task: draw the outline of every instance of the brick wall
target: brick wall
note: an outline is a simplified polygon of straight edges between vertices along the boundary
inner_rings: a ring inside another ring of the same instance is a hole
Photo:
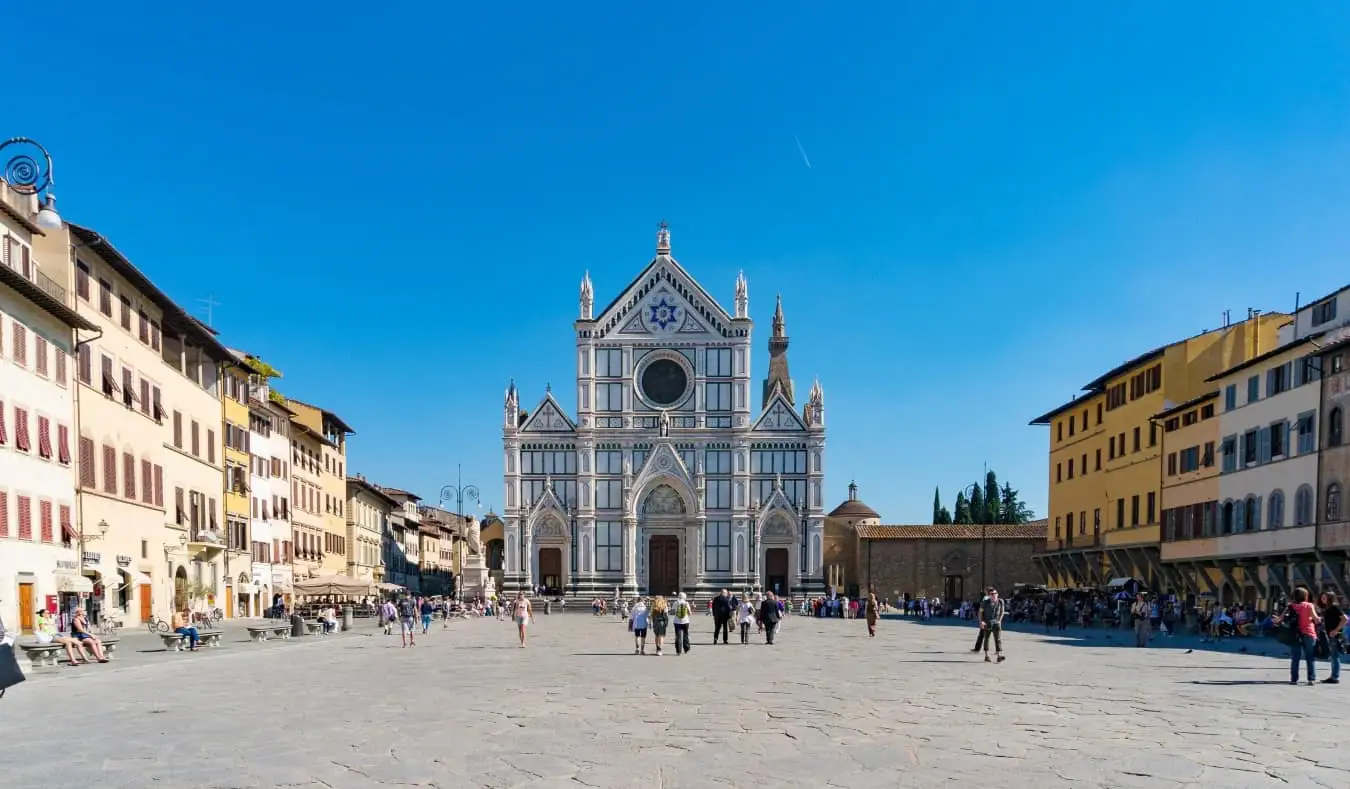
[[[881,597],[895,600],[897,589],[900,595],[949,597],[952,593],[947,588],[947,575],[960,577],[958,597],[977,600],[982,597],[981,580],[1008,595],[1016,583],[1042,584],[1042,574],[1032,560],[1032,554],[1043,545],[1043,539],[1027,538],[985,540],[984,556],[988,568],[982,568],[981,541],[954,539],[916,539],[858,540],[858,582],[862,589],[874,588]]]

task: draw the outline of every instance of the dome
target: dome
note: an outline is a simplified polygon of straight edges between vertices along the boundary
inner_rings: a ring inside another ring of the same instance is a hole
[[[827,514],[832,518],[858,520],[867,518],[880,519],[880,514],[861,501],[857,496],[857,484],[852,481],[848,487],[849,493],[849,498]]]

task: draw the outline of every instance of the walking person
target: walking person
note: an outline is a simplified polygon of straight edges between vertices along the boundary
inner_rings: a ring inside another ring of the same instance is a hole
[[[1294,601],[1283,616],[1273,618],[1276,624],[1283,624],[1286,619],[1293,616],[1298,637],[1291,643],[1290,685],[1299,685],[1299,669],[1301,660],[1306,663],[1308,685],[1315,685],[1315,656],[1317,637],[1317,625],[1323,621],[1309,601],[1310,593],[1306,587],[1299,587],[1294,590]]]
[[[711,600],[711,609],[714,620],[714,636],[713,641],[714,645],[718,643],[718,637],[720,633],[723,645],[728,644],[729,624],[734,612],[733,603],[727,589],[722,589],[719,594]]]
[[[434,607],[429,598],[423,598],[420,605],[420,610],[422,629],[422,634],[427,635],[431,624],[434,612]]]
[[[768,592],[760,606],[759,617],[765,637],[765,645],[772,645],[781,619],[781,612],[774,592]]]
[[[1006,612],[1005,604],[999,598],[997,590],[991,588],[988,596],[981,605],[980,612],[980,629],[987,632],[983,645],[985,662],[990,662],[989,650],[989,641],[993,640],[997,657],[997,662],[1001,663],[1006,659],[1002,652],[1001,641],[1001,624]]]
[[[386,635],[391,635],[398,615],[397,610],[392,600],[387,600],[380,606],[380,617],[383,627],[383,633]]]
[[[402,596],[399,602],[397,608],[400,625],[402,647],[415,646],[415,627],[416,607],[412,599],[407,596]]]
[[[1328,655],[1330,663],[1330,678],[1323,680],[1323,684],[1338,684],[1341,665],[1343,631],[1346,625],[1346,615],[1339,605],[1335,594],[1330,592],[1324,592],[1319,598],[1323,623],[1323,630],[1328,642]]]
[[[876,631],[876,627],[879,617],[879,604],[875,593],[873,592],[867,596],[866,603],[865,615],[869,637],[875,637]]]
[[[645,644],[649,626],[649,618],[648,611],[644,600],[639,599],[633,606],[629,619],[629,630],[633,633],[635,646],[635,654],[645,654]]]
[[[976,654],[980,652],[985,648],[988,632],[984,627],[979,627],[976,640],[975,645],[971,652]],[[992,587],[987,588],[979,606],[976,611],[977,619],[984,606],[989,600]]]
[[[751,626],[756,622],[756,613],[755,606],[747,600],[744,599],[740,601],[738,608],[738,615],[741,644],[745,645],[749,643],[749,634]]]
[[[656,651],[656,656],[661,656],[669,622],[668,603],[662,595],[654,598],[649,616],[649,624],[654,640]]]
[[[1151,636],[1152,622],[1151,618],[1152,608],[1142,592],[1136,595],[1135,601],[1131,607],[1130,612],[1133,618],[1136,648],[1143,648],[1147,646]]]
[[[691,648],[689,637],[689,630],[692,620],[692,608],[687,599],[686,593],[680,592],[674,608],[673,615],[676,654],[680,655],[689,652]]]
[[[525,598],[523,592],[518,592],[513,605],[512,616],[518,628],[520,648],[527,648],[527,627],[532,616],[531,604],[529,600]]]

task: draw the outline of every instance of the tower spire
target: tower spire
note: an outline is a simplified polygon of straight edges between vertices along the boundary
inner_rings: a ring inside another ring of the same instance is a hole
[[[769,342],[770,357],[768,374],[763,384],[763,403],[767,404],[777,387],[790,405],[795,405],[793,385],[789,374],[787,354],[789,339],[786,334],[781,295],[779,293],[773,319],[772,332]]]
[[[734,300],[735,318],[740,319],[744,319],[748,317],[748,285],[743,271],[739,271],[736,279]]]
[[[583,320],[591,320],[593,317],[593,312],[594,296],[592,283],[587,270],[580,285],[580,318]]]

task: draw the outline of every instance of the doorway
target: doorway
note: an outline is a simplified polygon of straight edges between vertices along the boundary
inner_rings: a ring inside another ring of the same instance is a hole
[[[789,550],[785,548],[768,548],[765,553],[764,589],[781,595],[788,593]]]
[[[679,539],[676,535],[651,535],[649,539],[648,592],[654,595],[671,595],[678,594],[680,583]]]
[[[21,634],[32,634],[34,627],[34,617],[36,608],[35,597],[35,586],[31,583],[20,583],[18,587],[19,625]]]
[[[943,594],[943,601],[953,603],[964,600],[964,577],[959,575],[948,575],[944,577]]]
[[[139,587],[139,598],[141,622],[144,623],[149,622],[152,618],[152,600],[151,585],[142,583]]]
[[[560,594],[562,590],[562,552],[560,548],[553,547],[539,548],[539,570],[540,578],[539,582],[545,589],[545,594]]]
[[[174,611],[186,611],[188,602],[187,597],[187,587],[188,581],[186,569],[180,566],[175,573],[174,580]]]
[[[224,614],[226,619],[233,619],[235,615],[234,605],[235,601],[232,586],[227,585],[225,591],[225,598],[226,608]]]

